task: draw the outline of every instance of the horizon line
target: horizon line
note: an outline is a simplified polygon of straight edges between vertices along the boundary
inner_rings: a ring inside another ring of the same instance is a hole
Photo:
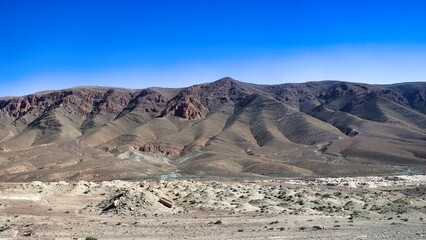
[[[112,89],[131,90],[129,91],[135,90],[156,89],[184,89],[200,85],[212,84],[212,83],[227,79],[245,84],[249,84],[261,86],[276,86],[290,84],[294,84],[299,85],[312,83],[325,82],[336,82],[358,84],[373,86],[389,86],[403,84],[417,84],[426,83],[426,81],[422,80],[416,81],[398,82],[392,83],[368,83],[355,81],[351,81],[335,79],[328,79],[314,80],[299,82],[286,82],[275,84],[262,84],[243,81],[227,76],[208,82],[203,82],[190,85],[182,87],[165,87],[153,86],[142,88],[137,88],[114,86],[90,85],[83,85],[65,88],[53,89],[49,89],[38,91],[31,93],[22,95],[12,96],[0,96],[0,100],[13,98],[17,98],[46,93],[45,94],[52,92],[77,89],[88,88],[97,88]]]

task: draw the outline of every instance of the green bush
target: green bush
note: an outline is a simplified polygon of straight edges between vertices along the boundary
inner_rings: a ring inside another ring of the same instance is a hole
[[[86,239],[84,240],[99,240],[95,237],[91,237],[90,235],[90,237],[86,237]]]

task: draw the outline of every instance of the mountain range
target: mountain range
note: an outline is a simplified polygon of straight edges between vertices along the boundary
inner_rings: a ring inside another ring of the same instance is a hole
[[[141,90],[101,87],[80,87],[56,91],[46,91],[25,96],[0,98],[0,181],[54,180],[79,180],[136,179],[149,177],[186,176],[257,177],[269,176],[278,177],[347,176],[376,175],[403,173],[426,173],[426,82],[374,85],[336,81],[325,81],[271,85],[259,85],[241,82],[227,77],[211,83],[201,84],[185,88],[150,88]]]

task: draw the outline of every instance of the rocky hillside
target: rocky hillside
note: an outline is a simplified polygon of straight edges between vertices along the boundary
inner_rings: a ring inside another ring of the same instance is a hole
[[[246,84],[227,77],[211,83],[197,85],[181,89],[152,88],[140,90],[94,87],[78,88],[38,93],[21,97],[0,99],[0,178],[11,180],[34,179],[92,179],[137,178],[173,172],[185,174],[232,176],[259,176],[364,175],[406,171],[424,173],[426,160],[426,83],[405,83],[390,85],[372,85],[332,81],[313,82],[297,84],[265,85]]]

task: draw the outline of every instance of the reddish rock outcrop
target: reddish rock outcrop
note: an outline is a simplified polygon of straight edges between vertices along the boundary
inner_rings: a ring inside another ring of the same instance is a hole
[[[187,96],[182,99],[177,100],[173,100],[175,101],[160,115],[163,116],[169,115],[191,120],[198,120],[203,119],[208,110],[205,106],[195,100],[193,96]]]
[[[159,153],[164,154],[171,158],[175,158],[180,156],[181,150],[165,145],[167,144],[157,143],[148,143],[146,144],[145,144],[139,148],[139,151],[144,152],[155,153]]]

